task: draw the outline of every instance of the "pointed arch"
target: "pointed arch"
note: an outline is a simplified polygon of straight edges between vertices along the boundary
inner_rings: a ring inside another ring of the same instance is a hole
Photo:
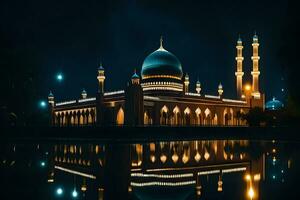
[[[147,111],[145,111],[144,114],[144,125],[148,125],[152,123],[151,122],[149,115]]]
[[[229,113],[230,111],[229,122],[229,123],[231,126],[234,125],[234,113],[232,108],[230,108]]]
[[[189,107],[185,107],[187,108],[184,110],[184,124],[187,125],[191,125],[191,111]]]
[[[80,110],[79,113],[80,115],[79,120],[79,124],[82,125],[84,124],[84,110]]]
[[[173,110],[172,125],[180,125],[181,123],[181,114],[180,110],[178,106],[175,106],[175,108]]]
[[[202,113],[200,108],[198,107],[195,111],[196,119],[195,120],[195,124],[198,125],[202,125],[202,121],[203,121],[202,117]]]
[[[211,122],[212,118],[210,109],[206,108],[204,112],[205,116],[204,121],[204,125],[211,125]]]
[[[228,126],[229,124],[228,119],[229,121],[229,115],[226,107],[223,112],[223,124],[224,126]]]
[[[122,107],[120,107],[117,114],[116,119],[116,124],[119,125],[123,125],[124,123],[124,111]]]
[[[169,110],[165,104],[161,109],[160,112],[160,124],[163,125],[167,125],[168,123],[168,114]]]
[[[217,126],[218,124],[218,117],[216,113],[215,113],[212,123],[213,125]]]

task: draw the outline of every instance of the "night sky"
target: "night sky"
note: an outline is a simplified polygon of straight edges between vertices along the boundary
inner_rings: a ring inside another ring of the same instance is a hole
[[[282,72],[282,65],[278,56],[282,43],[288,5],[287,1],[263,1],[259,0],[245,1],[230,0],[224,1],[164,1],[160,0],[118,1],[42,1],[33,0],[29,1],[8,1],[0,3],[1,67],[13,66],[5,70],[4,79],[18,79],[16,73],[20,72],[28,79],[34,88],[36,101],[46,97],[51,89],[58,101],[78,98],[82,89],[85,88],[89,96],[94,96],[97,89],[97,68],[101,60],[106,71],[106,90],[116,90],[123,89],[130,78],[135,68],[140,72],[143,61],[147,55],[159,47],[159,39],[162,34],[164,41],[164,47],[177,56],[181,63],[184,71],[190,75],[191,90],[194,91],[195,80],[199,77],[202,87],[203,93],[216,95],[219,82],[223,84],[225,97],[234,97],[235,93],[236,41],[240,33],[244,46],[244,81],[251,81],[252,60],[251,60],[252,48],[251,44],[254,31],[258,34],[260,45],[260,87],[266,94],[267,100],[274,96],[282,100],[286,91],[286,78]],[[62,72],[66,78],[60,84],[54,79],[57,72]],[[284,88],[285,92],[280,91]]]

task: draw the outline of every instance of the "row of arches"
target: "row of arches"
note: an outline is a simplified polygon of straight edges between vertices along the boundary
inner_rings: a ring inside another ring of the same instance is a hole
[[[226,108],[220,113],[214,113],[208,108],[201,110],[199,107],[193,111],[193,110],[187,107],[181,112],[180,108],[176,105],[171,112],[165,104],[160,110],[160,114],[159,123],[161,125],[166,125],[177,126],[181,125],[186,126],[192,125],[199,126],[203,125],[204,126],[211,126],[222,125],[226,126],[245,125],[245,121],[242,120],[240,116],[245,113],[243,109],[239,109],[235,114],[233,108]],[[117,111],[116,120],[116,125],[124,125],[124,110],[121,106]],[[150,112],[146,110],[143,117],[144,125],[153,125],[153,116],[151,116]]]
[[[228,126],[241,125],[245,125],[245,123],[239,116],[245,112],[241,109],[237,112],[241,114],[238,116],[238,114],[234,115],[234,112],[232,108],[225,108],[222,115],[217,113],[213,113],[209,108],[204,108],[206,109],[202,110],[198,107],[197,109],[193,111],[188,107],[187,107],[181,112],[179,107],[175,106],[173,110],[170,111],[168,107],[165,105],[161,108],[160,113],[160,125],[187,125],[185,126],[192,125],[201,125],[208,126],[223,125]]]
[[[55,112],[54,120],[54,124],[57,126],[71,126],[86,125],[90,125],[95,124],[96,120],[96,115],[95,108],[87,108],[85,109],[75,110],[67,111],[63,111]]]

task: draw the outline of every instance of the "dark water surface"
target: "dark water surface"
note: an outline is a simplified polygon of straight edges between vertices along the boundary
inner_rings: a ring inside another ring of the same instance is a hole
[[[132,140],[104,139],[68,139],[64,136],[64,139],[55,138],[47,139],[8,139],[2,140],[0,148],[0,163],[1,199],[85,199],[89,200],[124,199],[156,200],[165,199],[189,199],[229,199],[233,200],[246,199],[299,199],[300,146],[298,140],[258,139],[233,139],[228,140],[206,139],[194,137],[185,139],[181,137],[172,139],[145,139],[141,141]]]

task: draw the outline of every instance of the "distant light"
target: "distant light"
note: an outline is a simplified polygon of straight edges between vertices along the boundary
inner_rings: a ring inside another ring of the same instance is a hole
[[[45,108],[47,106],[46,102],[42,100],[42,102],[41,100],[39,104],[41,108]]]
[[[72,197],[77,198],[78,197],[78,193],[75,188],[72,193]]]
[[[281,91],[284,92],[284,88],[282,88]]]
[[[274,175],[271,177],[274,179],[276,179],[276,176]]]
[[[284,173],[284,170],[281,170],[281,173]]]
[[[253,188],[251,186],[248,192],[248,196],[250,197],[251,200],[253,198],[255,194]]]
[[[58,73],[56,76],[56,78],[58,81],[62,81],[63,79],[63,74],[62,73]]]
[[[46,165],[47,164],[43,161],[41,161],[40,164],[41,167],[45,167]]]
[[[245,90],[248,91],[252,90],[251,89],[251,85],[250,84],[246,84],[245,86]]]
[[[251,180],[251,175],[250,174],[246,174],[245,177],[246,180],[249,181]]]
[[[63,189],[59,187],[58,189],[57,187],[56,194],[60,196],[63,194]]]

